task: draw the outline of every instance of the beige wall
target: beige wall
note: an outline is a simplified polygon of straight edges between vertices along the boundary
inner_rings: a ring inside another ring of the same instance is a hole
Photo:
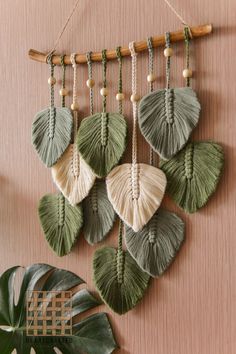
[[[236,122],[236,76],[235,53],[236,47],[235,0],[173,0],[176,6],[191,24],[213,23],[215,29],[213,35],[195,41],[193,45],[192,67],[196,70],[193,86],[197,91],[203,107],[201,120],[194,134],[193,139],[211,138],[224,145],[226,156],[226,166],[223,178],[216,193],[207,206],[198,213],[187,217],[169,200],[165,200],[165,205],[181,214],[186,222],[186,242],[171,268],[161,279],[153,281],[142,303],[125,316],[120,317],[111,313],[111,320],[121,347],[120,354],[231,354],[236,353],[235,332],[236,317],[235,312],[236,281],[235,276],[235,216],[236,140],[235,136]],[[0,272],[16,264],[27,265],[36,262],[45,262],[74,271],[86,280],[89,288],[93,289],[91,265],[94,249],[88,246],[82,238],[69,256],[60,259],[54,255],[45,242],[37,217],[37,202],[44,193],[55,191],[49,171],[39,161],[31,145],[31,124],[34,114],[48,104],[48,66],[28,60],[27,52],[30,47],[43,51],[50,49],[74,1],[70,0],[0,0],[0,7],[0,115],[1,119],[0,132],[1,149],[0,172],[1,193]],[[81,0],[80,13],[76,13],[57,50],[69,53],[75,51],[99,50],[106,47],[110,48],[149,36],[181,28],[179,22],[162,1],[148,0]],[[182,85],[183,45],[179,44],[175,48],[172,69],[172,85]],[[88,112],[88,94],[85,84],[87,76],[86,67],[79,68],[79,89],[82,118]],[[108,109],[116,109],[115,95],[118,64],[113,63],[108,65],[108,75],[110,94],[108,101]],[[139,55],[139,81],[142,93],[146,93],[147,55]],[[159,76],[158,87],[164,87],[164,63],[162,54],[160,50],[155,53],[156,68]],[[143,139],[139,136],[139,148],[140,162],[148,161],[148,148]],[[124,62],[125,82],[125,92],[130,94],[130,59]],[[101,80],[101,67],[96,64],[95,74],[97,93]],[[131,122],[131,105],[127,100],[125,107],[126,118]],[[101,99],[96,92],[95,99],[96,110],[101,109]],[[111,245],[116,245],[116,232],[106,241]],[[68,70],[67,87],[72,85],[72,73]],[[130,160],[129,151],[124,160]],[[110,311],[104,306],[100,310]]]

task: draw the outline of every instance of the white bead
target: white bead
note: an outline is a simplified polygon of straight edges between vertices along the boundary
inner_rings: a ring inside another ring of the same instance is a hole
[[[130,98],[131,102],[138,102],[140,100],[140,96],[136,93],[137,94],[132,94]]]
[[[154,82],[156,80],[156,76],[153,74],[149,74],[147,77],[147,81],[150,82]]]
[[[125,97],[123,93],[117,93],[116,96],[116,100],[119,101],[120,101],[124,100],[124,96]]]
[[[173,54],[173,49],[171,48],[165,48],[164,52],[164,56],[167,57],[171,57]]]
[[[62,90],[61,88],[59,92],[60,96],[67,96],[69,92],[66,88],[62,88]]]
[[[49,85],[55,85],[56,83],[56,79],[53,77],[49,77],[48,82]]]
[[[184,78],[188,78],[192,77],[192,70],[190,69],[184,69],[183,72],[183,76]]]
[[[100,94],[103,96],[107,96],[108,94],[108,89],[105,87],[104,87],[100,90]]]
[[[75,111],[78,110],[79,110],[79,106],[78,103],[72,103],[71,106],[71,110]]]
[[[95,83],[96,82],[92,79],[88,79],[86,82],[87,87],[90,88],[94,87]]]

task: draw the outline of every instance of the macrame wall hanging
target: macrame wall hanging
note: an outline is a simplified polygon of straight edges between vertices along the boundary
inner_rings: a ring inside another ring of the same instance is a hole
[[[105,49],[98,53],[75,54],[61,56],[55,55],[54,51],[70,20],[79,2],[77,1],[52,50],[48,55],[31,50],[29,54],[32,59],[48,63],[50,70],[49,86],[50,90],[50,107],[37,114],[32,129],[32,142],[40,158],[47,167],[51,167],[53,179],[60,192],[54,195],[45,195],[40,201],[38,211],[41,224],[47,242],[58,256],[68,255],[81,232],[89,244],[93,245],[105,240],[115,224],[115,218],[119,219],[118,248],[104,247],[95,251],[93,262],[93,276],[96,287],[105,303],[115,312],[123,314],[132,309],[142,298],[152,278],[161,276],[169,267],[175,258],[184,240],[184,221],[174,213],[162,208],[161,203],[166,191],[183,211],[192,213],[203,207],[216,189],[223,169],[224,157],[222,146],[212,141],[190,141],[191,133],[198,123],[200,115],[200,104],[194,91],[190,86],[192,74],[190,66],[189,46],[192,39],[211,33],[212,29],[211,25],[189,27],[170,4],[165,0],[168,5],[184,24],[183,30],[148,39],[141,42],[131,42],[128,47],[118,47],[114,50],[109,51]],[[132,106],[132,151],[132,163],[120,163],[127,145],[127,118],[123,113],[123,102],[126,98],[123,92],[123,59],[126,55],[130,57],[132,65],[130,98]],[[184,40],[185,46],[185,67],[182,73],[186,83],[185,87],[176,88],[171,86],[170,66],[173,55],[172,43]],[[116,97],[118,107],[116,112],[107,111],[107,73],[109,60],[117,60],[119,73],[118,90]],[[78,64],[88,64],[88,78],[87,83],[90,105],[90,116],[83,118],[83,109],[78,106]],[[153,63],[154,48],[164,46],[164,54],[166,61],[166,87],[154,91],[154,84],[156,77]],[[149,89],[146,95],[140,100],[139,87],[137,80],[138,62],[138,53],[148,49],[149,58],[147,79]],[[92,67],[94,62],[101,62],[103,87],[100,91],[102,98],[102,109],[95,113],[93,98],[95,86]],[[149,164],[138,163],[138,125],[146,142],[150,145]],[[65,98],[68,94],[65,84],[65,73],[66,65],[73,65],[73,101],[70,109],[65,107]],[[62,65],[62,85],[60,91],[63,106],[57,109],[54,104],[54,90],[56,82],[54,75],[55,65]],[[155,166],[154,152],[160,157],[159,167]]]

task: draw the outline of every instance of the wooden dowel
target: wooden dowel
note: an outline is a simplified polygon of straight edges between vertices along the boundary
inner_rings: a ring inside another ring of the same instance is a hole
[[[212,24],[208,24],[194,27],[190,27],[192,38],[196,38],[204,36],[210,34],[212,31]],[[39,52],[33,49],[30,49],[28,54],[29,54],[30,59],[40,62],[45,63],[47,58],[47,54]],[[172,32],[170,35],[171,42],[176,42],[184,40],[184,34],[183,30],[178,30],[180,31]],[[157,47],[165,45],[165,37],[166,36],[162,35],[153,37],[153,47]],[[135,47],[137,52],[141,52],[147,49],[147,44],[145,39],[144,41],[136,42]],[[87,63],[86,54],[76,54],[76,62],[80,64]],[[92,61],[98,62],[102,60],[102,52],[94,52],[91,57]],[[107,59],[109,60],[116,59],[116,50],[107,50]],[[130,52],[128,47],[121,47],[121,56],[130,56]],[[54,55],[52,60],[55,65],[61,65],[61,59],[59,55]],[[65,64],[71,64],[70,55],[66,55],[64,59]]]

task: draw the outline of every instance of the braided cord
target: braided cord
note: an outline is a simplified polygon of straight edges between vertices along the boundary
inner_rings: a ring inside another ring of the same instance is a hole
[[[170,87],[170,56],[167,56],[166,59],[166,88],[169,89]],[[170,48],[170,34],[171,33],[167,32],[165,34],[165,40],[166,44],[165,46],[166,48]]]
[[[190,47],[189,45],[191,36],[190,35],[190,30],[188,26],[187,25],[184,29],[185,45],[185,65],[186,69],[189,69],[189,63],[190,51]],[[190,85],[190,77],[187,77],[186,80],[186,86],[189,87]]]
[[[54,101],[54,84],[52,81],[50,84],[50,101],[49,120],[49,138],[53,138],[54,136],[55,121],[56,111]],[[50,70],[50,78],[53,79],[54,79],[54,69],[55,65],[52,62],[53,53],[47,57],[47,63],[49,64]]]
[[[107,72],[107,60],[106,51],[107,53],[106,49],[103,49],[102,52],[102,58],[103,74],[103,87],[106,88],[107,86],[107,80],[106,76]],[[103,95],[103,113],[106,113],[106,104],[107,102],[106,95]]]
[[[72,53],[70,57],[71,62],[73,70],[73,86],[72,103],[75,107],[76,106],[78,102],[77,83],[77,70],[76,57],[76,53]],[[76,137],[78,128],[78,114],[77,109],[75,109],[73,110],[74,124],[74,142]]]
[[[87,62],[88,68],[88,76],[89,80],[92,80],[93,73],[92,70],[92,60],[91,58],[92,52],[87,52],[86,55]],[[90,100],[90,115],[93,115],[94,109],[94,100],[93,91],[93,87],[90,87],[89,90],[90,96],[89,94]]]
[[[138,103],[135,99],[132,104],[133,108],[133,125],[132,144],[132,163],[135,164],[137,163],[137,121]],[[129,49],[131,54],[132,62],[132,95],[137,95],[137,54],[135,50],[135,47],[134,42],[130,42],[132,43],[129,43]]]
[[[61,61],[62,75],[62,83],[61,88],[64,89],[65,89],[65,76],[66,66],[64,61],[65,55],[63,55],[60,57]],[[64,107],[65,107],[65,95],[62,95],[61,98],[61,106]]]
[[[123,90],[122,72],[122,62],[121,47],[117,47],[116,50],[116,54],[119,66],[119,71],[118,88],[118,93],[121,94]],[[121,115],[123,111],[123,102],[124,101],[120,100],[118,102],[118,110]]]
[[[149,55],[148,60],[148,73],[152,75],[154,70],[153,59],[153,44],[152,37],[149,37],[147,40],[148,51]],[[154,153],[152,148],[150,145],[149,156],[149,162],[152,167],[154,163]],[[149,93],[153,92],[153,81],[149,82]]]
[[[118,283],[121,284],[123,283],[124,267],[124,258],[122,246],[123,232],[123,230],[124,226],[122,221],[120,218],[119,222],[118,241],[117,260],[117,273]]]

